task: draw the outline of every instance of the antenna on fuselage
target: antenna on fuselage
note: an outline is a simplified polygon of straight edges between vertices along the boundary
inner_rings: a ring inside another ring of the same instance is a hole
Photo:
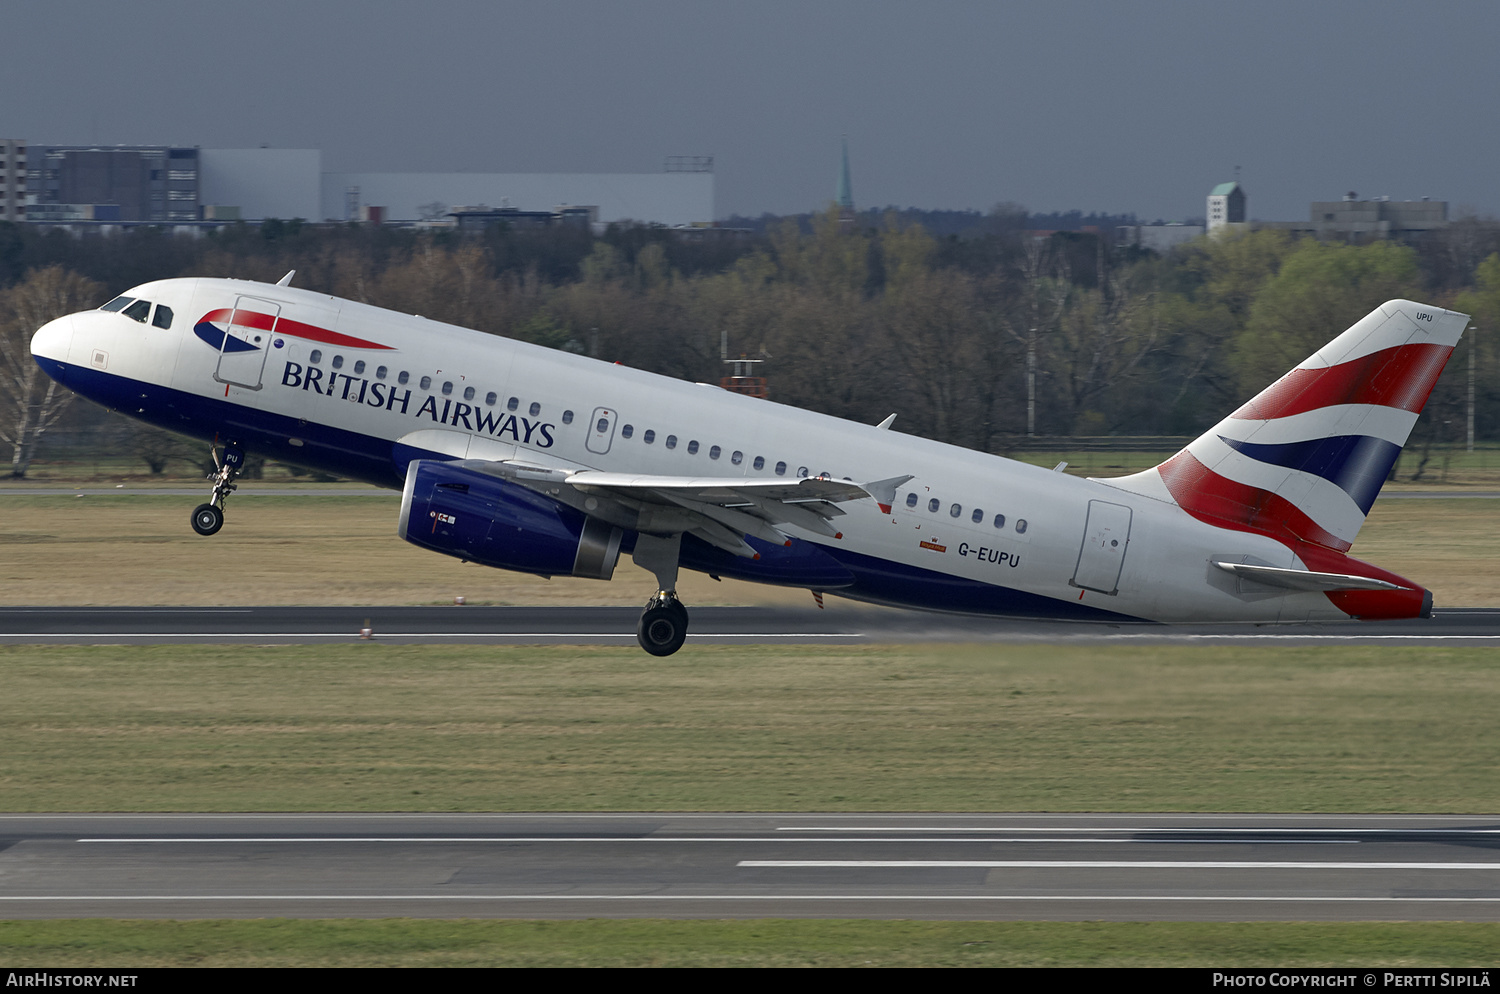
[[[297,270],[292,269],[279,280],[275,285],[280,286],[290,286],[292,280]]]

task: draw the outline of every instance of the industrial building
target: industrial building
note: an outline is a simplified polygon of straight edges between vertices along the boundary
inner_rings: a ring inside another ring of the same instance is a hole
[[[1216,185],[1207,196],[1207,225],[1184,224],[1121,226],[1116,230],[1116,243],[1164,252],[1205,233],[1216,236],[1240,232],[1278,229],[1294,236],[1361,244],[1379,240],[1414,241],[1448,227],[1448,202],[1425,199],[1417,201],[1394,201],[1385,196],[1361,201],[1353,190],[1338,201],[1311,202],[1307,221],[1268,221],[1248,220],[1248,196],[1238,181]]]
[[[0,221],[16,222],[24,220],[26,187],[26,141],[17,139],[0,139]]]
[[[712,157],[669,157],[662,172],[635,174],[567,174],[324,172],[320,149],[218,149],[159,146],[28,146],[23,142],[0,142],[0,151],[14,164],[11,173],[0,173],[0,218],[87,227],[145,224],[199,228],[235,221],[301,218],[314,222],[375,221],[399,223],[455,224],[454,210],[587,215],[595,223],[633,222],[674,227],[711,224],[715,213]]]

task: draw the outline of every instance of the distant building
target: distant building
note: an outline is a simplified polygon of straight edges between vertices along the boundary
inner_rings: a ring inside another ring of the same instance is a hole
[[[460,205],[499,204],[524,213],[554,213],[559,204],[590,205],[598,223],[634,222],[675,227],[712,223],[714,216],[714,176],[710,166],[698,169],[671,169],[656,173],[612,174],[404,173],[322,173],[321,218],[329,220],[351,220],[349,192],[356,187],[361,202],[386,205],[388,222],[422,221],[428,204]]]
[[[76,221],[81,207],[90,206],[88,221],[106,219],[120,222],[166,224],[199,220],[198,149],[164,146],[30,146],[27,155],[28,221],[60,220],[63,214]],[[101,210],[112,206],[116,211]]]
[[[27,169],[26,160],[27,153],[25,139],[0,139],[0,222],[18,222],[24,220],[25,214],[26,182]]]
[[[670,156],[660,173],[614,174],[394,173],[335,173],[322,171],[320,149],[239,149],[177,148],[166,146],[30,146],[17,142],[0,142],[0,155],[19,147],[27,178],[13,183],[0,171],[0,220],[11,216],[6,197],[16,187],[16,213],[34,222],[77,226],[153,224],[190,230],[243,220],[252,223],[271,218],[302,218],[309,221],[372,221],[368,205],[379,205],[376,223],[443,223],[454,205],[496,203],[551,217],[563,211],[558,205],[586,205],[593,223],[633,222],[678,227],[713,224],[714,181],[712,156]],[[577,208],[568,207],[568,220],[577,221]]]
[[[1362,244],[1380,240],[1412,241],[1448,227],[1448,202],[1424,199],[1417,201],[1392,201],[1388,196],[1360,201],[1352,190],[1340,201],[1310,203],[1308,222],[1257,222],[1255,227],[1287,231],[1294,234],[1309,235],[1321,239]]]
[[[1166,224],[1121,226],[1116,229],[1116,244],[1120,246],[1132,246],[1163,253],[1205,235],[1205,225],[1173,223]]]
[[[494,208],[482,205],[478,206],[455,207],[448,213],[460,231],[477,231],[496,226],[504,226],[514,229],[531,229],[549,227],[560,224],[570,224],[588,228],[597,215],[597,207],[562,205],[551,211],[525,211],[512,207]]]
[[[1207,198],[1207,232],[1214,235],[1227,225],[1242,224],[1246,222],[1246,194],[1238,182],[1217,184],[1210,192]]]
[[[1352,190],[1339,201],[1310,203],[1308,221],[1248,221],[1246,215],[1247,198],[1242,187],[1236,182],[1221,184],[1213,188],[1207,199],[1207,232],[1219,236],[1236,230],[1280,230],[1293,235],[1360,244],[1380,240],[1412,241],[1448,226],[1448,202],[1424,199],[1419,201],[1393,201],[1387,196],[1362,201]]]
[[[267,218],[321,220],[329,216],[322,210],[321,151],[316,149],[249,148],[245,149],[205,149],[201,150],[203,203],[216,206],[216,216],[224,207],[237,207],[240,219],[260,221]]]

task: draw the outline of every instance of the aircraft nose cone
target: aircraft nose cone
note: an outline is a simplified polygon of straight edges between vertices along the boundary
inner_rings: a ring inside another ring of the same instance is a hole
[[[67,360],[74,330],[73,315],[68,315],[49,322],[36,331],[31,340],[31,352],[34,358],[63,362]]]

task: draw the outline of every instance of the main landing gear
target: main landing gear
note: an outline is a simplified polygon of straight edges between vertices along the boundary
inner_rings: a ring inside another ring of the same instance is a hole
[[[201,536],[211,536],[220,530],[224,522],[224,506],[229,495],[238,488],[234,481],[243,467],[244,453],[235,443],[226,443],[223,448],[222,459],[217,445],[211,447],[211,452],[217,471],[208,478],[214,482],[210,502],[199,505],[192,513],[191,522],[193,530]]]
[[[657,579],[658,591],[647,603],[639,621],[637,633],[639,643],[645,651],[656,656],[668,656],[680,649],[684,643],[688,627],[688,611],[678,599],[675,590],[678,568],[681,534],[657,535],[643,533],[638,536],[632,556],[637,565],[653,573]]]
[[[667,656],[676,652],[684,643],[688,627],[688,612],[684,605],[678,600],[674,591],[660,591],[647,602],[639,622],[637,634],[639,643],[648,653],[658,656]]]

